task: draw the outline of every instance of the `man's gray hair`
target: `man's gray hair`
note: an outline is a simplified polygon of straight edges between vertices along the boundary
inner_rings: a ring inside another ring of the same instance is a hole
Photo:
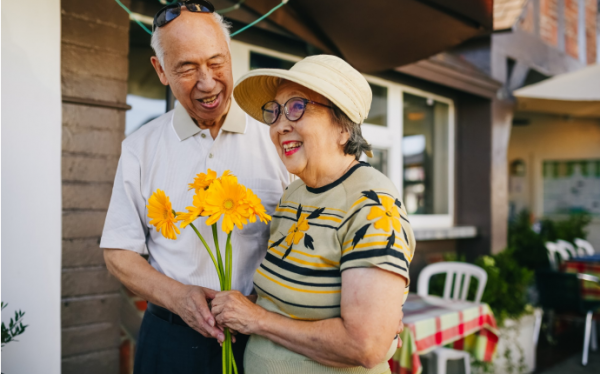
[[[363,138],[360,124],[355,123],[340,109],[334,104],[330,102],[332,106],[332,112],[333,118],[336,124],[349,133],[350,137],[344,146],[344,154],[353,155],[358,161],[362,154],[372,150],[371,145]]]
[[[156,27],[154,31],[151,38],[151,46],[154,51],[156,56],[163,67],[164,67],[164,51],[160,41],[161,37],[160,27]],[[226,21],[220,14],[216,13],[212,13],[212,15],[217,23],[218,23],[224,35],[227,42],[228,46],[230,45],[230,30],[231,24]]]

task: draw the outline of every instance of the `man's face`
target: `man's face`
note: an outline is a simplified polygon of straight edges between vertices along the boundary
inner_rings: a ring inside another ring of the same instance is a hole
[[[164,66],[160,66],[155,56],[151,59],[162,83],[170,85],[175,96],[191,116],[202,127],[212,127],[228,112],[233,86],[233,80],[229,47],[220,26],[211,14],[192,13],[182,8],[181,16],[161,28],[161,45],[164,51]]]

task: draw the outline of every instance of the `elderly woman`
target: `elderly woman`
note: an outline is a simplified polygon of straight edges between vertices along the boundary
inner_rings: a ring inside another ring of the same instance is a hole
[[[414,237],[397,189],[389,179],[366,163],[358,161],[362,153],[371,154],[370,147],[361,134],[360,125],[368,115],[372,98],[370,87],[362,75],[342,60],[333,56],[321,55],[309,57],[295,64],[290,70],[268,69],[254,70],[243,77],[234,90],[235,100],[249,115],[270,126],[270,136],[287,170],[299,178],[286,189],[273,216],[269,246],[266,257],[253,277],[257,296],[256,304],[236,291],[219,293],[212,302],[212,311],[220,325],[252,336],[245,351],[244,368],[250,374],[285,373],[389,373],[388,361],[397,347],[396,334],[409,279],[408,267],[415,248]]]

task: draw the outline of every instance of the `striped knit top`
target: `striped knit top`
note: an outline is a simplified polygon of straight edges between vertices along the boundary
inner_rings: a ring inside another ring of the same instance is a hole
[[[396,188],[388,178],[366,163],[358,163],[338,180],[321,188],[310,188],[300,180],[295,181],[284,192],[273,216],[269,246],[266,257],[254,275],[254,285],[258,295],[257,304],[268,310],[294,319],[307,320],[321,320],[340,316],[341,286],[341,271],[353,268],[377,267],[400,275],[409,280],[409,264],[414,254],[415,244],[414,236]],[[247,348],[251,355],[257,355],[266,360],[304,361],[309,360],[263,338],[253,336]],[[313,362],[310,372],[330,372],[328,368]],[[366,373],[383,371],[369,371],[363,368],[353,368],[347,372]],[[345,369],[335,369],[335,372],[345,372]],[[246,370],[255,371],[250,367],[246,366]]]

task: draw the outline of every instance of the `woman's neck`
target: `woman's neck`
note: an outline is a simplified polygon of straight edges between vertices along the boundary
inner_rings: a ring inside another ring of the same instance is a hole
[[[321,164],[316,167],[308,167],[301,173],[297,175],[308,187],[315,188],[319,188],[327,185],[339,179],[355,165],[358,163],[353,155],[343,155],[321,163]]]

